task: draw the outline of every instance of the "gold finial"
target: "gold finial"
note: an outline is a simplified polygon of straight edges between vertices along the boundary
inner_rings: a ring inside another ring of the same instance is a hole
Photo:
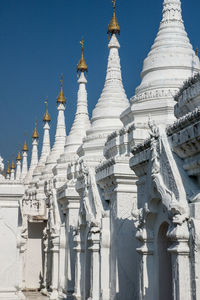
[[[25,140],[24,145],[22,149],[23,152],[28,152],[28,148],[27,144],[26,139],[27,134],[25,134]]]
[[[86,72],[88,71],[88,67],[84,58],[83,52],[84,48],[84,41],[83,37],[81,41],[80,41],[82,52],[81,58],[77,66],[77,72]]]
[[[39,137],[39,135],[37,129],[37,120],[35,120],[35,126],[33,134],[32,135],[33,140],[34,139],[38,139]]]
[[[13,170],[15,169],[15,165],[14,160],[12,160],[11,167],[12,171]]]
[[[8,174],[6,175],[10,175],[11,171],[9,166],[10,162],[11,161],[8,161],[8,165],[6,173]]]
[[[21,161],[22,159],[20,151],[19,151],[17,156],[16,159],[17,161]]]
[[[46,111],[44,115],[43,120],[45,122],[50,122],[51,120],[51,118],[48,112],[48,96],[45,101],[46,107]]]
[[[63,74],[61,74],[61,80],[60,78],[61,88],[60,93],[58,97],[57,98],[57,103],[65,104],[66,102],[66,98],[64,97],[63,88]]]
[[[195,53],[198,58],[199,54],[198,56],[199,53],[199,48],[197,46]]]
[[[117,20],[115,11],[116,7],[116,0],[112,0],[113,6],[113,16],[111,21],[108,27],[108,31],[107,33],[112,35],[115,34],[120,34],[120,27]]]

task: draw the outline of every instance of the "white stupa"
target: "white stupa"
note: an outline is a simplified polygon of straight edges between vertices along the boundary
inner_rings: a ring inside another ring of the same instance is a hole
[[[136,123],[147,123],[149,116],[151,117],[160,124],[168,124],[174,121],[174,106],[175,102],[173,98],[175,94],[179,89],[185,80],[192,76],[200,70],[199,58],[194,51],[187,35],[182,17],[181,4],[181,0],[164,0],[163,7],[163,12],[162,19],[159,30],[153,45],[147,57],[144,61],[143,68],[141,75],[141,84],[136,88],[135,95],[131,100],[131,108],[122,114],[122,120],[125,125],[130,121],[130,115],[132,115],[131,119]]]

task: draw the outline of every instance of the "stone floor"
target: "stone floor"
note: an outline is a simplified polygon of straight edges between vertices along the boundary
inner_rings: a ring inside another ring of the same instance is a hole
[[[40,294],[39,292],[28,292],[24,293],[26,297],[26,300],[48,300],[49,298]]]

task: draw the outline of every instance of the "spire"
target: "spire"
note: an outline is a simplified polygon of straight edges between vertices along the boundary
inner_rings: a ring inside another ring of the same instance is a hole
[[[82,50],[82,53],[81,58],[77,66],[77,72],[87,72],[88,70],[87,64],[86,64],[83,53],[84,47],[84,39],[82,39],[80,43],[82,47],[81,46]]]
[[[13,159],[11,165],[11,170],[15,170],[15,164]]]
[[[17,156],[16,159],[17,161],[21,161],[22,159],[20,151],[19,151]]]
[[[117,20],[115,11],[116,7],[116,0],[112,0],[113,4],[113,14],[112,19],[108,27],[108,31],[107,33],[111,35],[116,34],[120,34],[120,27]]]
[[[60,103],[65,104],[66,102],[66,98],[64,97],[63,88],[63,75],[62,73],[60,82],[61,84],[61,88],[59,96],[57,98],[57,103],[59,104]]]
[[[161,21],[159,30],[153,45],[147,57],[144,61],[143,69],[141,75],[142,81],[140,85],[136,90],[136,95],[133,100],[145,102],[145,100],[149,102],[150,99],[157,99],[158,101],[164,98],[167,98],[173,102],[173,96],[187,78],[198,72],[200,67],[198,58],[193,50],[184,27],[182,16],[181,4],[180,0],[164,0],[163,7],[162,21]]]
[[[87,136],[84,140],[84,145],[85,149],[91,147],[97,150],[99,155],[103,154],[103,149],[107,135],[116,130],[121,128],[123,125],[120,119],[120,116],[123,111],[128,108],[129,102],[125,93],[122,80],[120,60],[118,51],[120,47],[120,45],[115,34],[112,34],[108,47],[110,51],[108,61],[106,76],[105,84],[102,93],[94,110],[92,115],[91,128],[87,132]]]
[[[87,81],[85,77],[84,72],[87,71],[87,66],[85,60],[84,61],[85,67],[79,63],[78,68],[77,68],[80,73],[81,71],[80,77],[78,80],[79,88],[77,98],[77,109],[74,121],[70,132],[66,140],[65,149],[65,154],[71,153],[75,154],[77,150],[82,143],[83,139],[86,135],[86,131],[90,128],[90,123],[88,113],[87,93],[86,88]],[[83,56],[83,40],[81,41],[82,49],[82,58]]]
[[[44,132],[43,139],[41,155],[37,166],[34,170],[33,172],[33,176],[34,180],[38,180],[37,179],[41,174],[45,165],[45,163],[49,154],[50,154],[50,137],[49,133],[50,129],[50,125],[51,118],[48,112],[48,96],[45,101],[46,106],[46,110],[45,114],[43,118],[44,125],[43,128]]]
[[[43,120],[45,122],[50,122],[51,120],[51,118],[48,111],[48,96],[45,101],[46,107],[46,111],[44,115]]]
[[[17,164],[16,173],[16,180],[19,180],[21,176],[21,162],[22,158],[19,150],[16,160],[17,160],[16,166]]]
[[[64,148],[66,139],[66,135],[65,118],[64,114],[65,108],[66,99],[65,99],[63,91],[63,76],[61,76],[61,92],[57,100],[57,111],[58,109],[57,125],[55,139],[55,141],[52,149],[47,159],[46,164],[47,165],[49,165],[45,172],[45,173],[50,171],[48,170],[54,167],[53,166],[57,163],[56,162],[60,155],[64,152]]]
[[[116,33],[119,33],[119,28],[117,27],[111,29],[111,25],[114,24],[115,16],[115,1],[113,1],[113,19],[109,28],[109,33],[111,33],[111,38],[108,45],[109,51],[109,55],[106,76],[104,87],[102,93],[94,110],[93,111],[91,123],[91,128],[87,131],[87,135],[83,143],[82,149],[82,153],[91,153],[95,151],[95,155],[99,157],[103,156],[103,150],[107,136],[112,132],[118,129],[122,128],[123,125],[120,119],[120,116],[123,111],[129,107],[129,102],[126,95],[123,85],[121,71],[119,52],[120,45],[116,36]],[[117,24],[116,20],[115,24]]]
[[[15,164],[13,159],[12,161],[10,169],[11,167],[11,174],[10,179],[13,180],[15,179]]]
[[[35,126],[32,136],[33,139],[38,139],[39,137],[39,135],[37,129],[37,120],[35,120]]]
[[[46,106],[46,110],[45,114],[43,118],[44,124],[44,128],[43,126],[44,132],[42,148],[41,156],[39,161],[39,165],[43,165],[46,161],[48,154],[49,156],[50,150],[50,139],[49,132],[50,128],[49,124],[51,120],[51,118],[48,112],[48,96],[47,99],[45,101]]]
[[[28,148],[26,140],[26,135],[25,137],[25,141],[24,145],[22,149],[22,158],[23,156],[22,166],[21,179],[24,179],[27,173],[28,169],[28,164],[27,160],[28,152]]]
[[[161,25],[165,23],[177,22],[181,24],[183,24],[183,22],[181,10],[181,1],[179,0],[164,0],[163,7],[163,14],[162,18]]]
[[[28,152],[28,148],[26,140],[26,134],[25,136],[25,140],[24,145],[22,149],[23,152]]]
[[[38,163],[38,141],[39,135],[37,129],[37,121],[35,121],[35,126],[34,131],[32,137],[32,153],[30,167],[27,174],[25,179],[27,184],[28,183],[29,183],[32,177],[34,169],[35,169]]]
[[[10,171],[10,167],[9,164],[10,166],[10,161],[8,161],[8,165],[6,173],[6,179],[10,179],[11,169]]]

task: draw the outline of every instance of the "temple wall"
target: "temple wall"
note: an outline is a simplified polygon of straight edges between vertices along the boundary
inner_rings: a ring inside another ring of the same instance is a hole
[[[0,187],[0,241],[1,239],[0,262],[1,269],[0,276],[0,299],[5,300],[10,299],[8,300],[20,299],[19,292],[18,290],[20,286],[20,271],[19,238],[19,228],[21,225],[21,219],[19,203],[20,196],[22,196],[23,190],[21,185],[15,185],[1,184]]]

